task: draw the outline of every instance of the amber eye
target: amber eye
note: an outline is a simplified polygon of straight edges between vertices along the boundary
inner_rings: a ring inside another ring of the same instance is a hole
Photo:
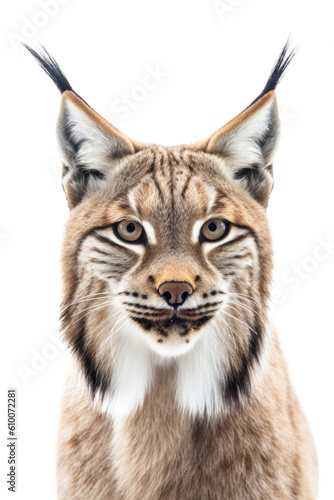
[[[141,242],[143,237],[144,233],[143,227],[137,222],[132,220],[124,220],[114,225],[115,232],[118,237],[123,240],[132,243],[137,243]]]
[[[227,234],[227,228],[228,230],[227,224],[224,220],[216,218],[207,221],[202,227],[201,231],[201,235],[205,241],[215,241],[220,239]]]

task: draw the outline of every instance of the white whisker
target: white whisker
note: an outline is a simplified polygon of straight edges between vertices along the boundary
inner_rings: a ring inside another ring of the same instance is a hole
[[[87,301],[92,300],[93,296],[94,297],[97,299],[102,298],[102,299],[106,297],[97,297],[95,297],[101,295],[102,296],[112,296],[114,295],[110,292],[100,292],[102,293],[97,293],[81,297],[69,304],[64,308],[60,311],[60,315],[67,309],[74,305],[78,303]]]
[[[253,313],[254,314],[258,315],[260,319],[263,319],[260,313],[253,308],[249,306],[247,306],[239,301],[231,299],[229,299],[229,301],[227,304],[228,307],[230,303],[237,305],[248,311]],[[231,305],[230,307],[232,308]]]
[[[117,301],[115,300],[109,300],[101,304],[95,304],[92,306],[90,306],[73,314],[73,316],[75,316],[84,312],[85,311],[93,310],[104,306],[107,305],[111,305],[115,303]]]
[[[224,310],[224,314],[226,314],[232,318],[238,321],[248,328],[249,329],[255,334],[258,335],[258,333],[251,328],[248,324],[242,321],[234,316],[230,314],[225,311]]]

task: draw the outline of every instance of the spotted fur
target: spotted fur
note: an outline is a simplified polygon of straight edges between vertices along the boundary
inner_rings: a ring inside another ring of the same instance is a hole
[[[107,122],[75,93],[53,58],[47,53],[30,50],[63,94],[58,126],[58,136],[63,157],[63,186],[71,210],[66,229],[62,259],[63,266],[64,296],[61,315],[64,337],[73,354],[73,367],[68,379],[62,411],[58,453],[58,486],[60,499],[174,500],[179,499],[260,500],[315,500],[317,485],[317,464],[312,438],[290,383],[278,340],[268,321],[267,312],[272,265],[271,239],[265,210],[273,184],[273,159],[278,144],[279,126],[275,88],[293,55],[286,45],[263,91],[249,107],[205,141],[191,145],[167,147],[138,143],[129,139]],[[161,284],[175,282],[187,282],[189,292],[180,307],[174,307],[159,291]],[[116,226],[123,219],[140,223],[143,230],[139,243],[123,240]],[[224,237],[216,241],[206,240],[202,229],[205,222],[214,218],[225,221]]]

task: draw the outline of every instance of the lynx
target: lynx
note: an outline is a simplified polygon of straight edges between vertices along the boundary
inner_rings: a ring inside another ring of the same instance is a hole
[[[272,248],[266,210],[273,183],[273,161],[278,142],[280,128],[275,89],[295,53],[286,43],[262,92],[247,108],[206,140],[188,145],[168,147],[137,142],[128,138],[98,114],[74,91],[57,63],[46,50],[27,48],[58,87],[62,96],[57,132],[63,160],[62,183],[70,210],[62,254],[64,293],[61,315],[64,339],[72,353],[72,366],[67,379],[61,415],[57,471],[59,500],[315,500],[317,487],[317,459],[309,428],[291,385],[277,335],[267,318],[272,266]]]

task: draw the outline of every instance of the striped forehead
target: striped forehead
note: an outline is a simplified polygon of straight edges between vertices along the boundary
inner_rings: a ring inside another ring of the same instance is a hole
[[[216,200],[216,190],[213,186],[206,182],[202,172],[198,173],[196,167],[187,155],[167,150],[160,150],[155,152],[153,162],[150,170],[137,185],[128,192],[128,201],[133,211],[141,217],[150,219],[156,216],[160,219],[175,219],[179,221],[185,217],[205,217],[210,211]]]

